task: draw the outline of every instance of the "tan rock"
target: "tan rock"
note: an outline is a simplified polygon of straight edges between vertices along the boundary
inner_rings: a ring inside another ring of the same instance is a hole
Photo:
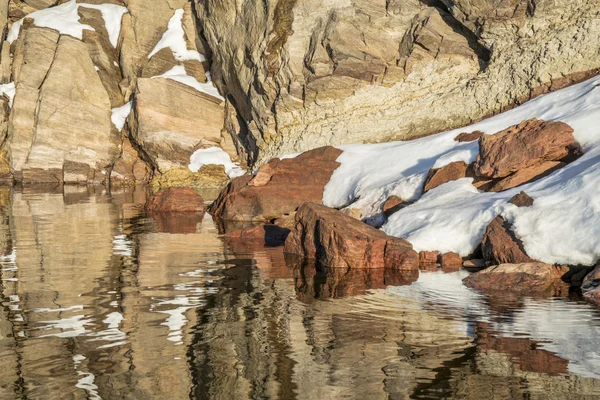
[[[573,129],[567,124],[560,122],[549,122],[538,120],[534,118],[508,128],[494,135],[483,135],[479,140],[480,148],[475,167],[475,173],[479,176],[491,178],[504,178],[516,172],[539,165],[548,161],[557,161],[569,155],[569,148],[574,145]]]
[[[456,161],[458,162],[453,162],[441,168],[437,169],[431,169],[425,182],[424,189],[424,193],[447,182],[457,180],[463,178],[467,176],[467,170],[468,166],[462,161]]]
[[[389,236],[383,232],[338,211],[316,203],[306,203],[299,208],[296,217],[296,225],[286,240],[284,251],[317,261],[323,265],[334,268],[365,269],[388,268],[400,270],[418,270],[418,255],[407,241]]]
[[[358,208],[347,208],[340,210],[342,213],[353,218],[360,220],[361,218],[361,210]]]
[[[145,184],[151,181],[152,175],[152,169],[141,158],[137,151],[133,147],[127,137],[122,137],[121,152],[119,157],[115,162],[111,170],[110,181],[111,185],[126,185]]]
[[[155,175],[152,181],[152,186],[156,188],[165,187],[181,187],[204,188],[214,188],[219,190],[224,188],[230,180],[222,165],[204,165],[199,171],[195,173],[191,171],[186,167],[173,167],[160,174]]]
[[[495,264],[509,264],[530,263],[535,261],[526,254],[521,241],[512,232],[510,224],[504,220],[501,216],[498,216],[488,225],[482,241],[482,250],[485,261]]]
[[[568,286],[561,281],[561,277],[567,273],[569,269],[566,267],[556,267],[551,265],[540,263],[523,263],[519,264],[502,264],[498,266],[488,268],[473,274],[464,279],[464,283],[468,286],[480,290],[495,292],[511,292],[525,294],[551,294],[555,295],[568,293]]]
[[[143,78],[138,80],[136,99],[134,110],[136,118],[132,134],[138,144],[142,146],[162,173],[172,166],[188,166],[192,152],[202,146],[219,146],[221,139],[221,130],[223,126],[223,107],[218,100],[181,83],[166,78],[147,79]]]

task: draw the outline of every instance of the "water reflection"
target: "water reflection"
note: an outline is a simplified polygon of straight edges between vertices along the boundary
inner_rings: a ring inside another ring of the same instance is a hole
[[[369,399],[388,398],[591,398],[600,395],[600,311],[574,298],[487,298],[461,285],[465,272],[422,271],[411,275],[380,271],[349,271],[325,269],[283,255],[281,248],[268,248],[237,240],[223,240],[209,215],[143,215],[146,190],[123,190],[110,193],[100,188],[69,188],[0,190],[0,301],[0,398],[180,399],[193,398]]]

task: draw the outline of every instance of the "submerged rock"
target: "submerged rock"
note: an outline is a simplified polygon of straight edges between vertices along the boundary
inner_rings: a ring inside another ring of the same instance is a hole
[[[569,267],[558,267],[541,263],[521,263],[519,264],[504,264],[486,269],[468,276],[462,281],[469,287],[483,291],[498,292],[505,291],[522,294],[566,294],[568,290],[568,286],[560,278],[569,271]]]
[[[549,122],[533,118],[499,132],[493,135],[483,135],[479,140],[480,148],[475,167],[475,173],[479,176],[495,179],[504,178],[514,173],[533,167],[538,167],[547,161],[557,161],[569,156],[570,148],[576,144],[573,134],[573,128],[562,122]]]
[[[296,215],[296,225],[286,240],[284,251],[293,254],[318,261],[322,265],[334,268],[371,269],[382,268],[391,268],[399,270],[417,270],[419,263],[418,254],[412,249],[412,245],[405,240],[388,236],[383,232],[338,211],[315,203],[306,203],[300,207]]]
[[[332,147],[324,147],[306,152],[294,158],[280,160],[274,159],[260,169],[255,176],[246,175],[235,179],[222,191],[218,198],[211,206],[209,210],[214,216],[227,220],[250,221],[269,221],[293,212],[304,203],[309,202],[321,203],[324,189],[335,169],[340,165],[336,160],[342,151]]]
[[[145,206],[146,210],[152,212],[204,212],[206,208],[202,197],[194,189],[183,187],[174,187],[161,190],[148,199]]]
[[[482,250],[485,261],[495,264],[507,264],[529,263],[536,262],[527,255],[520,240],[515,236],[511,229],[511,225],[500,216],[498,216],[488,225],[482,241]]]

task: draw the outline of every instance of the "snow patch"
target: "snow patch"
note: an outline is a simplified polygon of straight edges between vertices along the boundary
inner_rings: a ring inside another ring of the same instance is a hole
[[[205,165],[222,165],[225,167],[225,171],[230,178],[238,177],[243,175],[247,172],[236,163],[232,162],[230,156],[225,151],[218,147],[211,147],[209,148],[196,150],[190,157],[190,163],[188,167],[192,172],[198,172],[201,167]]]
[[[12,108],[13,103],[16,92],[15,84],[14,82],[10,82],[10,83],[0,85],[0,97],[1,95],[5,95],[8,97],[9,101],[9,106]]]
[[[179,65],[174,67],[170,70],[161,75],[152,78],[164,78],[171,79],[191,87],[199,91],[207,94],[220,100],[220,101],[224,101],[224,99],[219,93],[217,89],[213,84],[209,73],[206,74],[208,80],[205,84],[200,82],[195,78],[188,75],[183,65]]]
[[[175,58],[180,61],[191,60],[195,60],[201,62],[206,61],[206,58],[196,50],[188,50],[185,40],[185,33],[182,24],[182,20],[184,13],[184,9],[177,9],[168,24],[167,30],[162,37],[153,50],[148,56],[149,59],[161,50],[165,48],[170,48]]]
[[[114,108],[112,110],[111,122],[114,124],[118,131],[122,130],[125,124],[126,120],[130,113],[132,108],[132,103],[131,101],[120,107]]]

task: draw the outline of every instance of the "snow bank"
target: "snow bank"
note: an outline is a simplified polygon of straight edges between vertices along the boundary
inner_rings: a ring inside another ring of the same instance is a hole
[[[188,75],[183,65],[179,65],[174,67],[170,70],[161,75],[152,78],[164,78],[171,79],[189,86],[199,91],[207,94],[220,100],[220,101],[224,101],[224,99],[219,93],[217,89],[213,84],[210,78],[210,73],[206,73],[208,81],[204,83],[199,82],[196,78]]]
[[[165,48],[170,48],[175,58],[180,61],[191,60],[196,60],[201,62],[206,61],[206,58],[196,50],[188,50],[185,40],[185,34],[182,25],[182,20],[184,13],[184,9],[177,9],[168,24],[167,30],[162,37],[153,50],[148,56],[149,59],[161,50]]]
[[[98,5],[86,4],[77,4],[76,0],[72,0],[63,4],[45,9],[33,12],[27,15],[27,18],[33,18],[35,26],[49,28],[57,30],[62,34],[73,36],[81,40],[83,29],[95,31],[91,26],[79,22],[80,18],[78,12],[80,6],[82,7],[96,9],[101,11],[109,37],[111,44],[116,47],[120,33],[122,16],[128,12],[127,8],[112,4],[102,4]],[[7,41],[11,44],[18,38],[23,21],[23,18],[13,24],[7,36]]]
[[[119,132],[122,130],[125,124],[126,120],[130,113],[132,108],[132,103],[131,101],[120,107],[114,108],[112,109],[112,113],[111,120]]]
[[[190,163],[188,167],[191,171],[196,172],[204,165],[223,165],[228,176],[232,178],[244,175],[247,172],[237,164],[232,162],[230,156],[219,147],[211,147],[209,148],[196,150],[190,157]]]
[[[15,85],[14,81],[9,83],[0,85],[0,96],[5,95],[8,97],[9,101],[9,106],[12,108],[13,103],[16,92]]]
[[[470,255],[480,242],[486,226],[496,215],[501,214],[514,223],[515,233],[523,242],[526,251],[532,257],[545,262],[593,265],[600,256],[600,200],[597,195],[600,184],[600,113],[600,79],[596,78],[535,99],[514,109],[470,126],[411,141],[374,144],[339,146],[344,152],[337,160],[342,164],[334,173],[325,189],[323,201],[326,205],[337,208],[348,206],[360,208],[364,217],[375,217],[380,213],[382,205],[389,195],[396,194],[406,200],[420,201],[393,214],[382,229],[389,234],[406,238],[419,250],[455,251],[462,256]],[[460,133],[478,130],[491,134],[534,117],[550,121],[562,121],[574,127],[574,135],[586,154],[578,160],[538,181],[502,193],[479,193],[470,183],[468,178],[442,185],[422,196],[422,184],[430,168],[438,168],[455,161],[474,162],[478,151],[478,142],[463,143],[455,142],[454,138]],[[522,189],[535,198],[535,204],[528,208],[518,208],[505,202]]]

